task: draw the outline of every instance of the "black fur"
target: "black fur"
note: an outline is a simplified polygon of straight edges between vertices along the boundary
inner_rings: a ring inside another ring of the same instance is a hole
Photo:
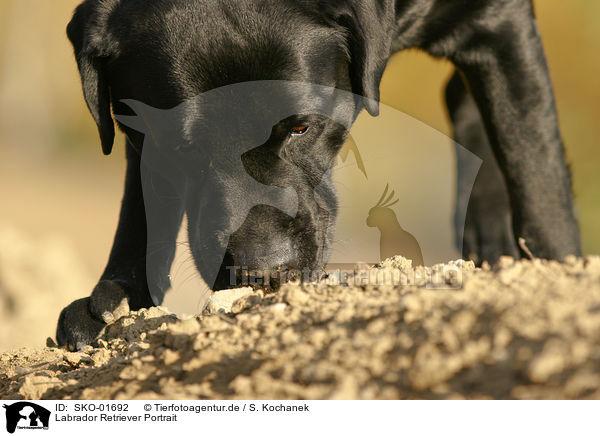
[[[121,100],[134,99],[157,108],[170,108],[205,91],[228,84],[254,80],[291,80],[337,87],[367,97],[344,109],[353,118],[364,107],[372,116],[378,114],[379,84],[387,62],[393,52],[413,47],[452,61],[458,70],[447,90],[448,107],[457,141],[481,156],[485,161],[468,207],[464,255],[494,262],[501,254],[520,255],[515,241],[522,236],[535,256],[556,259],[581,252],[578,228],[574,215],[570,182],[561,141],[551,84],[531,0],[88,0],[78,7],[68,29],[80,71],[86,100],[99,129],[103,151],[110,152],[115,134],[110,104],[116,114],[131,113]],[[57,332],[58,343],[78,348],[91,341],[114,306],[116,288],[134,309],[152,305],[146,276],[146,223],[140,176],[141,133],[120,125],[127,137],[127,180],[119,225],[108,265],[92,297],[74,303],[62,312]],[[316,267],[324,262],[319,247],[327,243],[322,220],[335,214],[334,196],[321,208],[308,193],[300,198],[300,218],[291,224],[266,207],[253,210],[247,226],[262,229],[260,236],[243,227],[231,239],[223,266],[232,263],[264,241],[276,253],[278,245],[303,240],[293,251],[294,267]],[[314,126],[302,141],[303,153],[290,152],[289,158],[307,170],[293,175],[279,162],[269,167],[258,149],[246,164],[256,179],[265,177],[268,183],[277,183],[278,177],[288,177],[299,192],[310,192],[310,174],[320,173],[330,166],[347,133],[340,125],[320,117],[303,120]],[[165,269],[148,272],[168,287],[167,273],[174,254],[176,233],[184,211],[194,207],[165,204],[164,245],[158,254]],[[270,266],[289,262],[288,255],[266,259]],[[277,138],[275,129],[269,147],[279,147],[286,133]],[[192,245],[202,243],[195,234],[191,221]],[[257,256],[243,261],[263,267]],[[169,191],[168,183],[156,182],[159,190]]]

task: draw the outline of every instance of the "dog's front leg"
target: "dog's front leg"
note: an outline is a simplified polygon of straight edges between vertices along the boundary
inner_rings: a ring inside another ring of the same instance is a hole
[[[505,2],[487,2],[485,8],[474,15],[468,10],[455,12],[471,17],[448,34],[429,43],[426,49],[432,53],[450,58],[463,74],[480,111],[495,155],[506,181],[512,210],[515,239],[524,238],[533,255],[544,258],[561,259],[570,254],[581,255],[579,229],[574,213],[570,180],[561,140],[552,88],[541,40],[530,0],[513,0]]]
[[[175,251],[175,243],[182,216],[179,198],[168,183],[157,175],[153,179],[153,189],[143,193],[140,166],[140,157],[128,142],[127,149],[127,168],[125,188],[118,227],[107,266],[91,296],[77,300],[65,308],[60,315],[57,328],[57,340],[59,345],[65,345],[72,349],[80,349],[84,346],[93,342],[100,331],[106,324],[125,314],[130,310],[134,310],[155,305],[148,286],[159,287],[158,292],[164,293],[170,285],[168,275]],[[158,231],[161,235],[153,235],[153,240],[159,242],[156,247],[148,247],[145,201],[152,202],[154,208],[161,204],[160,215],[162,219],[161,226],[154,226],[153,231]],[[152,257],[151,265],[161,267],[147,271],[148,255]],[[154,195],[161,198],[150,198]]]

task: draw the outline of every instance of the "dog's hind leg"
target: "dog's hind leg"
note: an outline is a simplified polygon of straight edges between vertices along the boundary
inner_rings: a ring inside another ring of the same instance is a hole
[[[459,73],[455,72],[446,86],[446,102],[452,126],[454,139],[457,144],[457,192],[455,216],[455,234],[457,246],[462,248],[463,257],[473,260],[479,264],[484,261],[494,264],[501,255],[519,256],[514,240],[509,197],[504,179],[496,160],[478,109],[472,97],[468,91]],[[461,146],[478,156],[483,161],[471,191],[470,180],[465,176],[468,172],[460,148]]]
[[[127,168],[125,190],[118,227],[107,266],[91,296],[77,300],[65,308],[60,315],[57,328],[57,341],[59,345],[66,345],[72,349],[79,349],[94,341],[101,329],[108,323],[132,310],[153,306],[161,303],[152,299],[149,284],[158,288],[162,296],[170,285],[168,275],[175,251],[175,244],[183,213],[178,196],[174,194],[169,184],[157,175],[153,180],[154,191],[143,192],[140,167],[140,157],[128,142],[127,149]],[[154,235],[154,240],[162,241],[159,247],[150,247],[152,252],[148,254],[145,202],[153,201],[154,206],[160,203],[164,209],[160,214],[163,220],[160,227],[161,235]],[[147,271],[147,258],[150,254],[152,258],[151,265],[161,265],[160,269]],[[160,202],[148,196],[160,196]]]

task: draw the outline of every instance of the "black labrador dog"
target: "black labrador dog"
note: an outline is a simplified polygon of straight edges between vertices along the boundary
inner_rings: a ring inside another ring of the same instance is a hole
[[[525,248],[516,242],[523,237],[534,256],[552,259],[581,254],[579,233],[573,207],[569,173],[565,161],[550,78],[531,0],[87,0],[78,7],[66,32],[73,45],[89,110],[98,126],[104,154],[110,154],[115,134],[113,114],[133,114],[126,101],[136,100],[155,108],[168,109],[209,90],[237,83],[270,80],[302,82],[332,87],[363,97],[339,102],[341,115],[335,120],[319,114],[292,116],[276,123],[262,148],[244,164],[248,173],[265,184],[277,185],[282,177],[297,193],[297,216],[284,216],[275,208],[259,205],[251,210],[246,221],[225,244],[222,268],[241,262],[254,267],[316,268],[327,260],[325,247],[330,243],[329,223],[335,216],[335,195],[330,192],[319,200],[311,193],[321,176],[331,167],[352,122],[363,107],[374,117],[378,114],[379,86],[388,58],[397,51],[415,47],[451,61],[457,68],[446,89],[447,103],[456,141],[485,160],[470,197],[461,196],[459,183],[458,208],[467,207],[463,255],[493,262],[505,254],[518,257]],[[227,221],[236,195],[224,177],[213,182],[211,191],[196,187],[195,202],[164,203],[165,213],[159,230],[163,244],[156,271],[147,271],[147,221],[143,195],[141,158],[145,135],[119,121],[126,138],[127,174],[119,225],[108,264],[92,295],[66,306],[58,320],[57,343],[78,349],[93,341],[100,329],[114,318],[116,309],[125,301],[132,310],[161,303],[150,296],[148,276],[167,289],[169,266],[173,259],[177,234],[183,213],[188,214],[191,251],[199,271],[202,263],[202,213],[218,190],[222,220]],[[166,199],[172,187],[158,175],[153,182]],[[210,154],[204,156],[203,174],[220,171],[213,168]],[[217,277],[212,288],[221,290],[226,284]],[[182,115],[189,120],[198,114],[191,112]]]

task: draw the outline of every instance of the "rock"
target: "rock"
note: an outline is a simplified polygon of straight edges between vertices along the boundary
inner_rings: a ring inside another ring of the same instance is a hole
[[[107,348],[108,346],[108,342],[102,339],[98,339],[97,342],[99,347],[103,348]]]
[[[154,306],[156,307],[151,307],[143,311],[142,316],[144,319],[148,319],[159,318],[163,316],[171,314],[171,313],[167,308],[160,306]]]
[[[297,307],[305,306],[308,302],[310,300],[310,296],[298,286],[293,284],[288,284],[283,291],[283,295],[284,301],[288,303],[290,306]]]
[[[234,302],[239,299],[246,296],[250,295],[255,291],[250,287],[244,287],[235,289],[225,290],[214,292],[209,299],[206,307],[204,311],[207,314],[227,313],[231,313]]]
[[[80,363],[84,362],[88,362],[92,359],[86,354],[82,352],[66,352],[63,357],[65,361],[67,361],[70,365],[74,366],[78,366]]]
[[[24,381],[19,390],[19,394],[24,398],[32,400],[40,400],[46,392],[60,382],[59,378],[42,375],[29,374],[25,377]]]
[[[230,311],[234,314],[239,314],[247,310],[260,303],[262,299],[258,293],[254,293],[243,297],[236,300],[233,304]]]
[[[173,364],[179,360],[181,356],[180,356],[179,352],[171,350],[172,349],[167,349],[163,352],[162,357],[163,361],[165,365],[169,366]]]
[[[105,349],[100,349],[96,351],[91,355],[91,359],[95,367],[99,367],[104,365],[109,361],[111,357],[111,353],[109,350]]]

